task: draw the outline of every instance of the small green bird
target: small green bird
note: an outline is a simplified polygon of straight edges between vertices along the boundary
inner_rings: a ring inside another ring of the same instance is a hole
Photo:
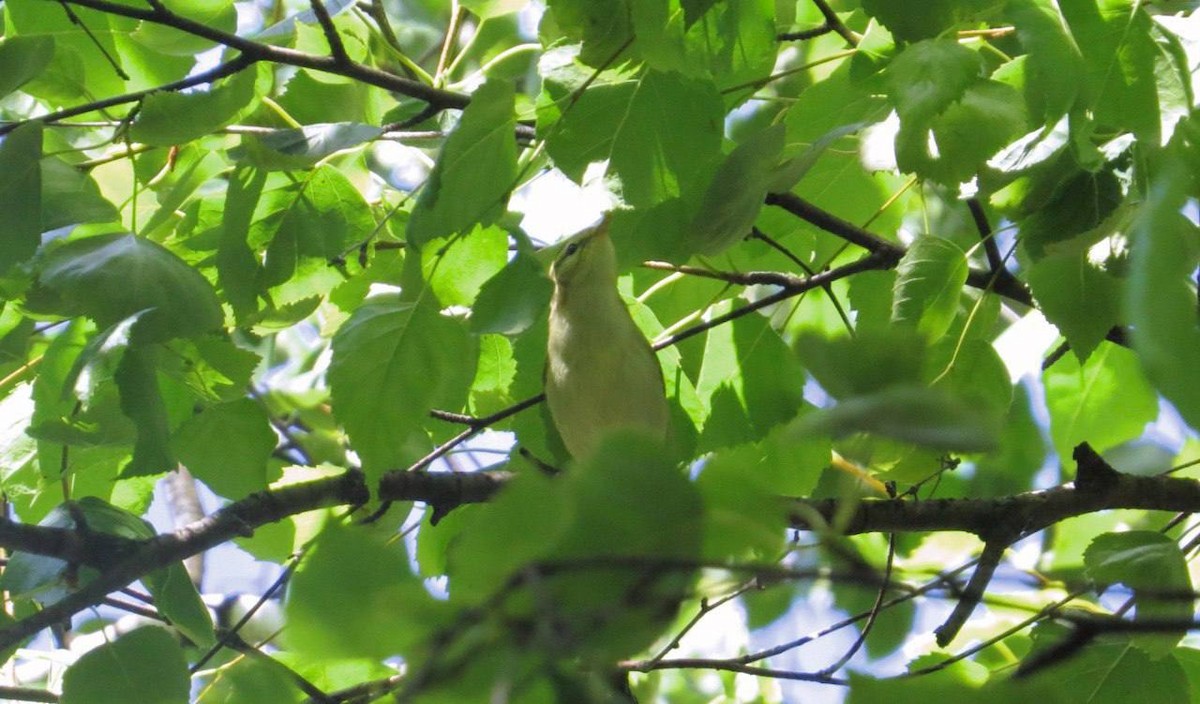
[[[607,214],[599,224],[568,239],[549,271],[555,286],[550,312],[545,393],[551,416],[568,451],[576,460],[592,453],[604,435],[619,428],[640,431],[659,441],[666,441],[669,425],[669,410],[664,390],[663,374],[655,353],[633,321],[617,290],[617,257],[609,235],[610,218]]]

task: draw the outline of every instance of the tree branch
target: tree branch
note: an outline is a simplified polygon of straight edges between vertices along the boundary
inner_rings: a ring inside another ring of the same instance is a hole
[[[891,261],[893,267],[906,252],[905,248],[838,217],[789,192],[767,194],[765,201],[767,205],[776,205],[821,229]],[[972,268],[968,274],[967,283],[974,288],[991,291],[1027,306],[1033,306],[1034,302],[1027,288],[1014,277],[999,277],[989,271]]]
[[[160,92],[173,92],[212,82],[234,74],[254,64],[254,60],[242,54],[209,70],[189,76],[185,79],[153,88],[129,93],[91,102],[78,106],[57,111],[35,118],[44,123],[54,123],[70,117],[104,109],[109,107],[138,101],[153,93]],[[8,133],[27,121],[18,121],[0,125],[0,136]]]
[[[352,63],[345,49],[344,45],[331,17],[321,0],[310,0],[310,5],[323,31],[332,56],[338,63],[347,65]]]
[[[777,36],[779,41],[794,40],[806,40],[834,32],[842,36],[845,41],[852,46],[857,46],[861,40],[861,36],[849,29],[840,19],[825,0],[812,0],[824,18],[824,22],[816,28],[795,32],[783,33]]]
[[[203,519],[174,532],[143,542],[126,556],[105,567],[96,579],[44,609],[0,630],[0,651],[13,647],[40,631],[102,601],[107,594],[129,584],[143,575],[240,536],[252,534],[255,528],[306,511],[332,506],[364,504],[370,496],[360,472],[347,472],[336,477],[293,485],[253,494]],[[9,544],[0,532],[0,544]],[[62,533],[75,532],[60,528]],[[34,530],[27,526],[20,526],[25,530]]]
[[[67,3],[125,17],[168,26],[239,51],[251,61],[269,61],[351,78],[373,86],[397,92],[445,109],[462,109],[470,102],[470,96],[442,89],[354,62],[343,61],[334,56],[320,56],[288,48],[259,43],[209,26],[174,13],[159,4],[149,10],[106,0],[62,0]]]

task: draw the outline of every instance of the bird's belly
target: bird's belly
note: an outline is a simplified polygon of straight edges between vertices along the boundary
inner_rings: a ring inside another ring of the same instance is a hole
[[[664,440],[667,433],[669,411],[662,393],[662,384],[657,362],[651,354],[638,358],[605,359],[594,356],[590,359],[573,359],[568,350],[563,350],[562,364],[550,370],[547,381],[547,399],[556,425],[569,452],[575,457],[585,456],[592,451],[604,435],[618,429],[627,429],[641,431],[659,440]]]

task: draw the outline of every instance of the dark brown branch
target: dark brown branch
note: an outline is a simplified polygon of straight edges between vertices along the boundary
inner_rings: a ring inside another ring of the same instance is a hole
[[[954,639],[975,609],[982,600],[986,590],[1009,544],[1008,541],[995,540],[986,543],[974,572],[951,613],[943,624],[934,631],[938,646],[945,647]]]
[[[1007,270],[995,239],[994,233],[984,211],[980,200],[976,197],[967,198],[967,206],[978,231],[989,266],[997,276],[1002,276]]]
[[[209,26],[174,13],[160,5],[147,9],[105,0],[62,0],[68,3],[112,14],[171,27],[192,35],[209,40],[241,52],[251,61],[268,61],[338,75],[415,98],[443,108],[462,109],[469,103],[470,96],[446,90],[357,63],[345,63],[333,56],[320,56],[288,48],[259,43]]]
[[[672,336],[654,343],[653,348],[657,350],[673,345],[717,326],[813,289],[823,287],[832,282],[863,271],[887,269],[895,265],[895,260],[885,254],[873,253],[852,263],[805,278],[797,280],[791,285],[781,285],[781,290],[775,293],[705,322],[684,330]]]
[[[737,672],[766,678],[808,682],[844,686],[849,686],[850,680],[843,678],[833,677],[818,673],[809,673],[740,664],[733,660],[698,658],[675,658],[656,661],[643,661],[624,663],[619,667],[624,671],[649,672],[656,670],[681,669],[700,669]]]
[[[814,3],[824,18],[824,22],[819,26],[811,29],[794,32],[778,34],[777,39],[781,41],[794,40],[807,40],[830,33],[836,33],[843,37],[848,44],[855,47],[861,40],[861,36],[849,29],[840,19],[825,0],[814,0]]]
[[[1003,497],[906,500],[863,498],[843,525],[839,515],[845,508],[835,499],[788,499],[793,505],[790,520],[792,527],[806,531],[836,524],[840,533],[848,535],[883,532],[963,531],[988,538],[1009,532],[1025,536],[1071,517],[1113,509],[1135,509],[1180,512],[1200,512],[1200,481],[1166,476],[1144,477],[1118,473],[1101,487],[1079,488],[1071,484]],[[388,473],[381,482],[381,496],[395,500],[457,502],[461,504],[487,500],[511,480],[511,476],[501,472],[445,473],[411,471]]]
[[[795,287],[805,285],[807,278],[783,272],[765,271],[735,272],[717,271],[689,265],[678,265],[661,261],[647,261],[642,264],[643,268],[681,273],[688,275],[709,278],[743,286],[760,285],[770,285],[786,287]]]
[[[767,193],[765,201],[767,205],[775,205],[827,232],[831,233],[868,251],[898,261],[906,252],[901,245],[885,240],[861,227],[840,218],[789,192]]]
[[[332,57],[341,64],[348,65],[352,63],[345,49],[344,45],[331,17],[321,0],[310,0],[310,5],[324,33]]]
[[[444,515],[454,508],[466,504],[486,502],[512,479],[511,473],[502,471],[494,472],[485,471],[468,473],[446,472],[432,473],[422,470],[389,472],[382,477],[379,484],[380,499],[387,501],[420,501],[432,507],[436,516]]]
[[[29,687],[0,686],[0,697],[6,700],[36,702],[55,703],[61,701],[59,696],[47,690]]]
[[[107,594],[131,583],[143,575],[238,537],[252,534],[255,528],[306,511],[338,505],[359,505],[369,500],[369,493],[360,472],[347,472],[335,478],[314,481],[256,493],[180,530],[140,543],[138,547],[105,568],[95,580],[44,609],[0,630],[0,650],[13,647],[40,631],[102,601]],[[3,533],[11,531],[11,526],[0,533],[0,544],[10,545]],[[39,554],[51,554],[44,551],[30,550]],[[67,557],[63,553],[54,557]]]
[[[892,260],[892,267],[905,253],[905,249],[900,245],[886,240],[862,228],[821,209],[790,192],[767,194],[765,201],[768,205],[776,205],[821,229],[882,257]],[[989,271],[972,268],[968,274],[967,283],[974,288],[992,291],[1009,299],[1030,306],[1035,305],[1027,287],[1014,277],[999,278]]]
[[[1115,326],[1106,333],[1105,339],[1118,345],[1125,347],[1129,347],[1130,343],[1127,329],[1121,326]],[[1069,343],[1064,341],[1047,356],[1041,365],[1043,370],[1048,369],[1068,352],[1071,348]]]

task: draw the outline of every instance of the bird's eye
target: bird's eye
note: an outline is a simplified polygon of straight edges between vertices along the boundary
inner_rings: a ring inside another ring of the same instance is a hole
[[[578,251],[579,247],[579,243],[573,242],[569,243],[565,249],[565,256],[570,256],[574,254]]]

